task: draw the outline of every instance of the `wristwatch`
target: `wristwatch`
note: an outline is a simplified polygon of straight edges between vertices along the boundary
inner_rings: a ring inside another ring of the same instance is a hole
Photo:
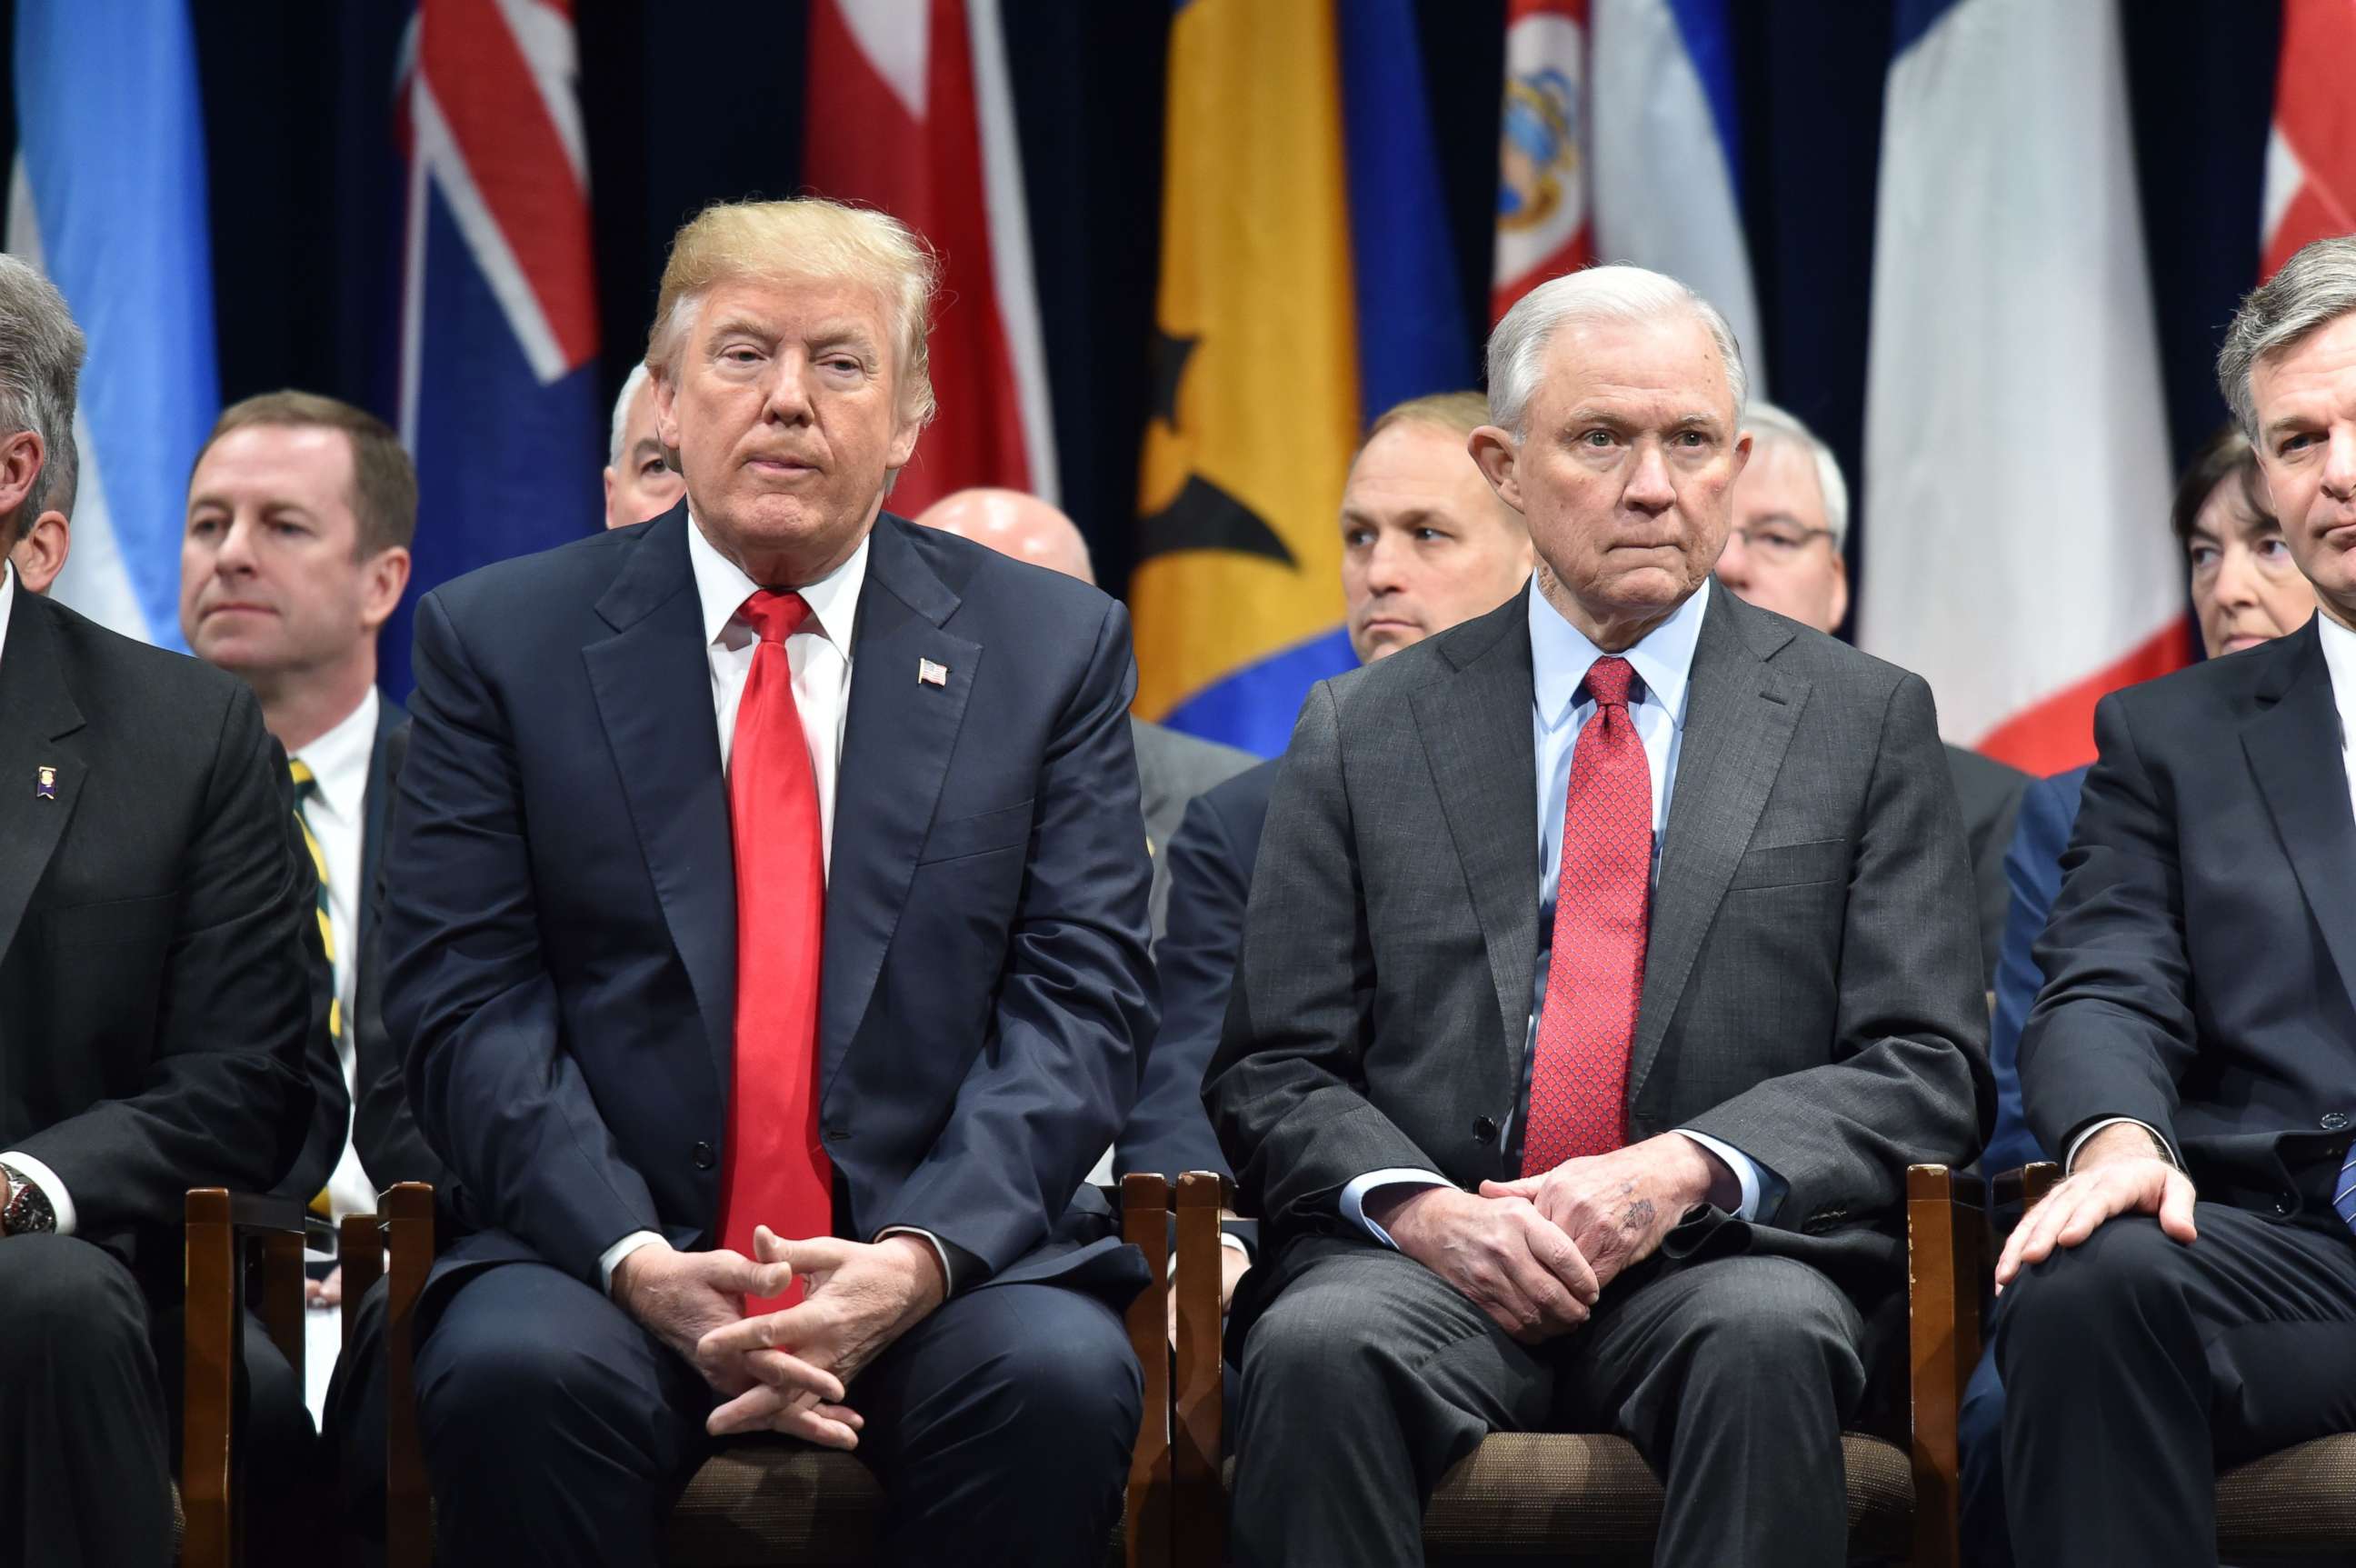
[[[0,1206],[0,1235],[14,1236],[53,1233],[56,1229],[56,1216],[49,1200],[40,1187],[15,1166],[0,1162],[0,1176],[5,1176],[9,1190],[5,1204]]]

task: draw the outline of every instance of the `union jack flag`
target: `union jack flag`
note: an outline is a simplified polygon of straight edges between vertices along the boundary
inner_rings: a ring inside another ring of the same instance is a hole
[[[397,694],[409,689],[409,613],[415,597],[441,582],[499,559],[560,544],[601,526],[597,311],[592,253],[585,135],[576,91],[576,55],[571,0],[422,0],[403,42],[395,95],[397,127],[407,166],[398,403],[400,433],[419,470],[420,510],[410,594],[382,638],[383,682]]]

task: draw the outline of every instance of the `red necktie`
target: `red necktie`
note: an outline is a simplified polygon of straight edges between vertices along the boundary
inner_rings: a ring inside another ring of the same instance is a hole
[[[1539,1175],[1571,1158],[1612,1152],[1625,1144],[1624,1097],[1645,959],[1653,832],[1651,785],[1647,759],[1627,707],[1633,670],[1624,659],[1605,656],[1592,664],[1584,685],[1598,705],[1577,739],[1567,796],[1548,971],[1534,1058],[1522,1165],[1524,1175]]]
[[[728,776],[737,897],[737,977],[733,1077],[722,1178],[721,1245],[754,1257],[754,1227],[762,1223],[787,1240],[831,1235],[831,1168],[819,1134],[818,1029],[825,889],[820,817],[813,766],[794,696],[785,639],[806,623],[809,607],[798,594],[763,590],[749,596],[738,615],[759,637],[736,716]],[[801,1299],[799,1278],[781,1299],[746,1302],[748,1314],[774,1310]]]

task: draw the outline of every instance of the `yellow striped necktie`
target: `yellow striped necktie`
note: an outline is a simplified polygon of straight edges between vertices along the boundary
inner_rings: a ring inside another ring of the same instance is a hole
[[[329,867],[323,848],[307,818],[307,807],[320,791],[315,774],[306,763],[297,757],[288,763],[296,799],[295,818],[316,873],[316,911],[324,951],[332,971],[336,957],[336,944],[328,901]],[[331,994],[329,1022],[331,1037],[341,1041],[340,997]],[[323,1216],[332,1213],[328,1192],[323,1188],[307,1206]]]

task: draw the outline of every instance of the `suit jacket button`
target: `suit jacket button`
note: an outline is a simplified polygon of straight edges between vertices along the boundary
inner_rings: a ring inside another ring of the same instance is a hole
[[[1494,1143],[1499,1134],[1498,1123],[1492,1118],[1484,1115],[1476,1118],[1472,1123],[1472,1135],[1476,1144],[1486,1144]]]
[[[2323,1130],[2336,1132],[2346,1129],[2350,1123],[2349,1116],[2340,1112],[2335,1111],[2324,1114],[2320,1119],[2320,1125]]]
[[[699,1141],[692,1147],[691,1157],[697,1169],[707,1171],[712,1170],[717,1164],[716,1153],[710,1142]]]

